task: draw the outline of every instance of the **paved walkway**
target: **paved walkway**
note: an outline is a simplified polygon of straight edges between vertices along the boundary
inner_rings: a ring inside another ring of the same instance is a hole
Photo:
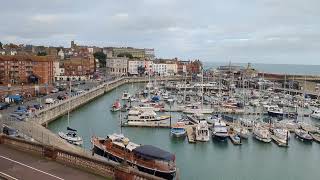
[[[52,161],[33,155],[13,149],[5,145],[0,145],[0,180],[2,176],[3,177],[14,180],[18,179],[29,180],[45,179],[48,180],[60,180],[67,179],[74,180],[72,179],[81,180],[93,179],[97,180],[102,179],[107,179],[102,177],[74,168]]]

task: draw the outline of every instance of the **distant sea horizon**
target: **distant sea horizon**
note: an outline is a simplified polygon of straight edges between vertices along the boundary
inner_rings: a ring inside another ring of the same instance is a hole
[[[290,64],[276,64],[256,63],[251,63],[251,67],[259,71],[259,72],[272,73],[283,74],[302,75],[313,75],[317,76],[320,75],[320,65],[310,65]],[[203,62],[205,69],[216,68],[220,66],[227,65],[229,65],[229,62]],[[232,63],[231,61],[231,65],[237,65],[245,67],[249,64],[247,63]]]

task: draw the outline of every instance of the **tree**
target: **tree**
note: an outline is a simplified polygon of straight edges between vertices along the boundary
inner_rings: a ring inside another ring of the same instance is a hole
[[[0,49],[3,49],[3,45],[1,41],[0,44]]]
[[[126,52],[124,53],[117,54],[119,55],[116,57],[126,57],[130,59],[134,59],[133,58],[132,54]]]
[[[106,65],[106,55],[102,52],[97,52],[95,53],[94,54],[94,58],[99,60],[100,67],[105,67]]]
[[[144,74],[145,72],[145,67],[141,66],[138,66],[138,70],[137,68],[138,73],[140,76]]]
[[[46,56],[48,54],[45,52],[39,52],[38,51],[37,56]]]

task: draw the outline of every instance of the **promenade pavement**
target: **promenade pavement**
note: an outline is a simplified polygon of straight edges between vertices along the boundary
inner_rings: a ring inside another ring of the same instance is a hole
[[[66,179],[71,180],[82,180],[93,179],[97,180],[102,179],[106,179],[106,178],[92,174],[88,172],[68,166],[52,161],[42,158],[38,156],[27,153],[13,149],[6,145],[0,145],[0,180],[2,176],[7,179],[18,180],[16,179],[31,180],[43,179],[50,180],[62,180]]]

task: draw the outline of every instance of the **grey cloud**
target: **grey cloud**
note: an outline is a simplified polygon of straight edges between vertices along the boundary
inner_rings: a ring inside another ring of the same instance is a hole
[[[247,58],[257,62],[286,63],[301,63],[320,64],[318,60],[320,44],[320,24],[316,21],[320,15],[320,1],[316,0],[303,1],[299,0],[261,0],[257,1],[247,0],[231,0],[227,1],[205,0],[199,2],[192,0],[122,0],[118,1],[108,0],[79,1],[67,0],[33,0],[25,1],[12,0],[2,2],[0,16],[7,21],[0,21],[0,40],[5,42],[29,43],[51,45],[63,45],[68,46],[71,39],[84,44],[104,46],[123,46],[154,47],[158,56],[164,57],[200,58],[206,61],[224,61],[232,59],[237,62]]]

